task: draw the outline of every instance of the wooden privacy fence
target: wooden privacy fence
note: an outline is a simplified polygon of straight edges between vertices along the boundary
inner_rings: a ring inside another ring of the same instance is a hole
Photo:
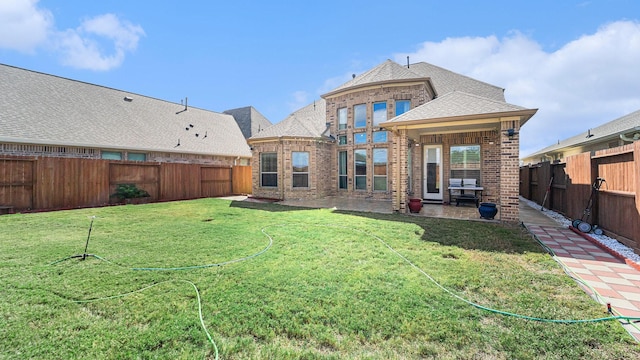
[[[90,159],[41,157],[37,158],[13,157],[0,157],[0,207],[10,208],[14,211],[29,210],[48,210],[107,205],[118,184],[134,184],[150,194],[150,201],[163,201],[225,196],[235,194],[251,194],[251,166],[239,166],[231,167],[196,164],[162,163],[148,163]]]
[[[589,152],[567,157],[566,162],[553,164],[546,162],[520,168],[520,195],[541,205],[549,187],[545,208],[561,213],[571,219],[583,219],[592,191],[592,185],[598,177],[606,180],[595,196],[587,222],[600,227],[608,234],[640,253],[640,140],[624,146],[589,153]]]

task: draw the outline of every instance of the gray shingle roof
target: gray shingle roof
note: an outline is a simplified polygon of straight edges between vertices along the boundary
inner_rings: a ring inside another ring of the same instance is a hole
[[[526,108],[491,99],[484,98],[479,96],[458,91],[452,91],[407,112],[388,121],[390,123],[397,123],[407,121],[425,120],[488,114],[501,113],[526,110]]]
[[[538,151],[523,157],[526,158],[542,155],[559,149],[573,147],[581,145],[585,145],[601,141],[607,138],[618,138],[620,134],[629,133],[640,133],[640,109],[634,112],[613,120],[584,132],[582,132],[572,137],[563,140],[556,144],[544,148]],[[593,136],[588,137],[589,134]]]
[[[406,67],[400,65],[390,60],[386,60],[386,61],[362,74],[359,75],[331,91],[328,94],[339,92],[346,89],[356,87],[377,83],[384,82],[406,80],[426,79],[428,76],[419,74]]]
[[[441,95],[454,91],[460,91],[481,96],[486,98],[504,102],[505,100],[504,93],[504,89],[460,74],[445,69],[425,62],[420,62],[410,65],[410,69],[416,73],[430,78],[438,94]]]
[[[324,99],[319,99],[295,112],[291,114],[284,120],[252,136],[250,140],[281,137],[285,136],[290,137],[297,137],[316,138],[324,136],[327,128],[326,123],[326,103]]]
[[[270,127],[272,123],[252,106],[245,107],[227,110],[223,113],[232,115],[238,124],[245,138],[249,138],[263,129]]]
[[[250,157],[251,152],[233,116],[190,107],[185,112],[183,105],[123,91],[0,64],[0,142],[10,142],[150,151]],[[125,101],[125,97],[130,97],[133,101]]]

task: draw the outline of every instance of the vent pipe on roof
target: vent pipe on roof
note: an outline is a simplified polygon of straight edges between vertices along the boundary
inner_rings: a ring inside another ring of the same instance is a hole
[[[593,137],[595,135],[591,134],[591,129],[588,129],[588,133],[586,137],[587,138]]]
[[[409,56],[407,56],[407,68],[410,68]]]
[[[183,113],[181,112],[187,111],[188,107],[187,103],[189,98],[185,97],[184,104],[184,109],[180,111],[176,112],[176,114]],[[181,103],[182,105],[182,101],[181,99]]]
[[[353,80],[356,76],[356,74],[352,74],[352,78]]]

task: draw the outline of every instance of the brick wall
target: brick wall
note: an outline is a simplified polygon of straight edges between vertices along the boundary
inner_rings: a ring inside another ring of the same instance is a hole
[[[252,162],[253,183],[252,190],[254,196],[259,197],[278,199],[316,199],[335,194],[337,177],[335,171],[335,147],[332,141],[325,141],[314,139],[286,139],[252,144],[254,160]],[[277,162],[278,176],[277,187],[260,187],[260,153],[276,152],[277,156]],[[309,186],[305,188],[293,188],[293,180],[292,152],[309,152]]]
[[[17,156],[43,156],[48,157],[71,158],[101,159],[102,150],[97,148],[93,148],[66,146],[29,144],[1,143],[0,146],[0,155]],[[175,153],[153,152],[146,153],[147,158],[147,162],[174,163],[180,163],[201,164],[222,166],[247,165],[250,159],[238,159],[237,157],[208,155]],[[128,152],[125,150],[118,150],[122,155],[122,159],[126,161]],[[145,153],[140,151],[131,151],[137,153]]]
[[[341,135],[345,135],[347,139],[347,145],[336,145],[332,167],[334,169],[333,182],[337,182],[337,153],[341,151],[347,151],[347,189],[335,189],[334,193],[339,195],[357,198],[392,199],[392,189],[397,186],[396,174],[399,170],[397,164],[393,162],[396,157],[396,152],[403,147],[394,146],[396,141],[395,134],[389,131],[386,143],[372,143],[373,132],[380,129],[373,126],[373,104],[379,102],[387,102],[387,119],[395,118],[395,100],[411,100],[411,110],[425,103],[433,97],[425,84],[407,86],[377,86],[326,98],[326,119],[330,126],[330,133],[337,138]],[[387,173],[387,191],[382,191],[373,190],[373,162],[372,155],[375,148],[386,148],[388,152]],[[354,170],[354,150],[365,150],[367,154],[367,190],[354,190],[355,177]],[[363,128],[354,128],[354,113],[353,106],[359,104],[366,104],[367,112],[367,125]],[[340,108],[347,108],[347,128],[339,131],[337,115]],[[355,133],[365,133],[367,137],[366,144],[354,144],[354,137]],[[406,165],[404,167],[402,181],[406,181]],[[406,137],[403,141],[405,145],[404,151],[406,151]],[[403,187],[406,197],[406,182]],[[406,159],[406,155],[402,158]]]
[[[500,170],[500,216],[501,220],[507,222],[519,222],[519,125],[519,121],[513,120],[511,121],[502,121],[500,135],[500,159],[501,157]],[[514,129],[515,133],[511,138],[507,134],[508,129]]]

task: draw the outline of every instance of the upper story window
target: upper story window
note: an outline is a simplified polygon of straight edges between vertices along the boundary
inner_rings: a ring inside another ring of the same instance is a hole
[[[366,104],[360,104],[354,106],[354,127],[357,128],[362,128],[366,127]]]
[[[259,184],[263,187],[277,187],[277,153],[261,153],[260,156],[261,184]]]
[[[342,130],[347,128],[347,108],[339,108],[338,111],[338,130]]]
[[[373,104],[373,126],[377,126],[381,123],[386,121],[387,119],[387,106],[386,102],[379,102]]]
[[[293,187],[308,187],[309,167],[309,152],[292,152],[293,178]]]
[[[410,110],[411,103],[410,100],[396,100],[395,105],[395,116],[401,115],[402,114]]]
[[[367,142],[367,134],[364,132],[360,132],[362,133],[354,133],[354,144],[366,144]]]
[[[372,135],[373,144],[374,143],[384,143],[388,141],[388,132],[386,131],[374,131]]]
[[[338,145],[346,145],[347,143],[347,136],[345,135],[339,135],[338,138]]]

